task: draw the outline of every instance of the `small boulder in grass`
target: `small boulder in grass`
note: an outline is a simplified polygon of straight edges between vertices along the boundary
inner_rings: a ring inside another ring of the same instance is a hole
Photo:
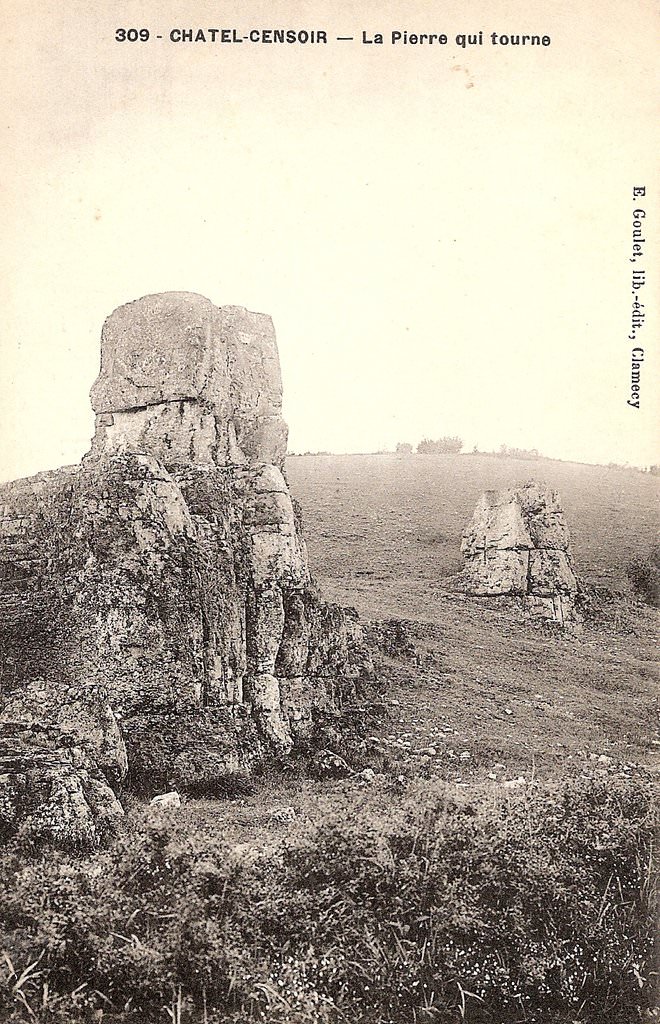
[[[337,754],[327,749],[321,749],[315,755],[312,761],[311,768],[314,775],[320,779],[336,779],[345,778],[353,774],[353,771],[344,758]]]
[[[271,808],[269,812],[270,821],[285,824],[290,824],[296,820],[296,814],[295,809],[291,806],[282,806]]]
[[[176,791],[171,791],[166,793],[158,795],[151,800],[150,806],[159,810],[179,809],[181,805],[181,799],[179,793]]]

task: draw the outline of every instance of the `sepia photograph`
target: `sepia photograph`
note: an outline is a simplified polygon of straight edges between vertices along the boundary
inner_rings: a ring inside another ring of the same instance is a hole
[[[3,324],[0,333],[0,1024],[660,1024],[658,862],[660,499],[658,104],[656,3],[384,0],[4,0],[1,11]]]

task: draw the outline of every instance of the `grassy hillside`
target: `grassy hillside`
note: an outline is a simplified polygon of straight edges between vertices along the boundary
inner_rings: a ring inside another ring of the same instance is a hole
[[[379,617],[379,601],[397,581],[435,584],[460,568],[459,540],[482,491],[517,485],[532,479],[546,482],[558,490],[563,501],[578,567],[586,580],[616,589],[627,587],[625,566],[638,555],[646,557],[657,538],[660,491],[660,479],[639,472],[547,460],[530,461],[479,455],[433,456],[357,455],[349,456],[298,456],[287,459],[287,473],[292,491],[303,507],[311,562],[317,578],[334,593],[369,616]],[[414,601],[401,613],[416,618]],[[378,586],[364,585],[366,578]]]
[[[10,845],[0,859],[0,946],[7,954],[0,975],[0,1022],[155,1024],[347,1024],[638,1024],[660,1020],[654,955],[654,792],[660,746],[658,726],[657,612],[637,602],[611,597],[578,635],[565,635],[525,619],[515,601],[470,598],[448,589],[446,577],[458,569],[460,534],[482,490],[541,478],[557,488],[563,497],[579,569],[588,581],[620,592],[627,587],[626,564],[651,549],[657,518],[658,481],[640,473],[543,461],[533,463],[478,456],[331,456],[288,459],[290,487],[303,506],[312,567],[327,596],[358,608],[365,619],[403,619],[401,625],[374,628],[379,680],[338,721],[318,722],[316,742],[346,761],[334,772],[320,772],[312,751],[287,759],[226,800],[185,799],[180,811],[156,812],[133,799],[123,832],[109,849],[84,858]]]
[[[303,507],[311,566],[328,597],[355,606],[365,619],[403,618],[410,621],[410,633],[428,661],[413,668],[389,665],[390,694],[399,701],[399,731],[423,745],[439,734],[456,736],[456,756],[463,742],[477,758],[456,763],[452,779],[462,780],[471,766],[505,762],[510,770],[556,771],[573,758],[614,754],[621,759],[654,760],[657,741],[657,615],[652,610],[613,599],[576,639],[549,634],[524,619],[514,601],[468,599],[449,590],[447,577],[460,569],[459,539],[481,492],[540,478],[556,488],[563,499],[578,568],[584,580],[622,593],[630,590],[625,567],[638,555],[648,556],[657,534],[660,480],[639,472],[542,460],[532,462],[483,456],[429,456],[359,455],[290,457],[286,467],[292,491]]]

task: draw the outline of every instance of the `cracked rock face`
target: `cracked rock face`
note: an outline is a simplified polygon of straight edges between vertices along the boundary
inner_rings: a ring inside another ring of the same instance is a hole
[[[464,559],[463,577],[467,590],[476,595],[515,595],[523,597],[526,608],[532,615],[555,621],[563,625],[575,619],[575,600],[579,590],[570,544],[570,538],[559,496],[546,485],[531,482],[519,488],[485,492],[478,502],[471,520],[463,535],[461,549]]]
[[[95,843],[119,818],[121,786],[219,792],[273,753],[285,753],[311,732],[314,715],[332,711],[373,668],[356,615],[323,601],[310,576],[300,517],[282,471],[287,431],[281,417],[281,380],[271,318],[235,307],[216,307],[200,296],[172,292],[138,300],[114,312],[103,327],[100,375],[91,391],[98,422],[91,452],[76,466],[0,486],[0,757],[5,757],[0,793],[5,833],[22,830],[49,840],[83,846]],[[73,740],[55,701],[38,696],[45,689],[77,702],[82,734]],[[35,700],[41,724],[27,744],[23,723]],[[115,726],[89,693],[101,693]]]

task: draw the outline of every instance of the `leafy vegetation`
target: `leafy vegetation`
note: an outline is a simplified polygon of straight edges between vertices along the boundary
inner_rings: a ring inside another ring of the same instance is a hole
[[[258,848],[227,843],[220,821],[215,829],[200,826],[191,807],[169,817],[136,810],[124,833],[111,848],[83,861],[60,854],[7,850],[0,865],[0,880],[7,895],[0,912],[3,947],[8,951],[1,1019],[71,1022],[93,1019],[124,1021],[262,1021],[297,1024],[348,1020],[376,1024],[430,1021],[569,1022],[632,1024],[650,999],[649,972],[652,956],[651,801],[647,781],[593,771],[567,780],[508,791],[482,785],[468,794],[441,782],[413,783],[403,796],[392,790],[386,814],[367,811],[327,818],[317,827],[297,828],[286,842]]]

